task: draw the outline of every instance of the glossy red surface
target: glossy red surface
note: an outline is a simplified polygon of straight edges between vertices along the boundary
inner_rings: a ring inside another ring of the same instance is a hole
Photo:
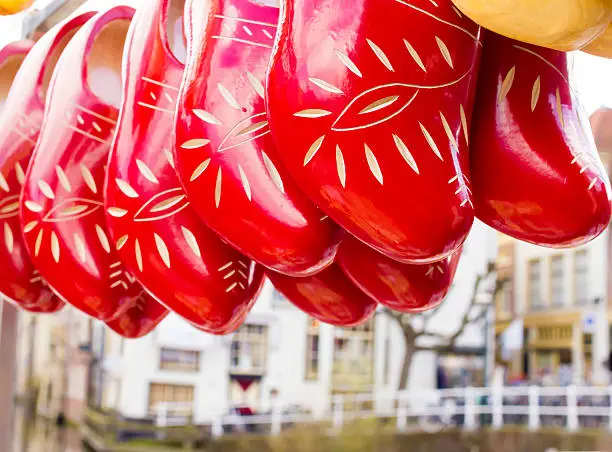
[[[135,304],[130,307],[127,311],[112,320],[106,322],[107,326],[120,335],[126,338],[131,339],[141,338],[152,332],[155,327],[168,315],[169,311],[159,303],[143,292],[142,296],[138,297]]]
[[[525,44],[487,32],[472,129],[471,162],[477,217],[487,224],[512,237],[543,246],[560,247],[574,246],[587,242],[602,232],[610,221],[610,188],[607,176],[599,158],[588,123],[578,103],[572,96],[568,81],[567,58],[565,53]]]
[[[153,0],[137,12],[131,27],[126,50],[122,107],[108,165],[105,198],[108,225],[113,240],[125,265],[155,298],[202,330],[218,334],[231,332],[240,325],[250,310],[263,283],[263,269],[223,242],[201,222],[193,210],[174,171],[172,153],[175,103],[183,73],[183,65],[175,56],[172,49],[180,52],[181,30],[176,28],[182,18],[171,6],[169,0]],[[167,29],[177,30],[178,35],[168,36]]]
[[[377,303],[356,287],[344,274],[336,263],[325,270],[313,276],[301,278],[290,277],[269,271],[267,275],[277,290],[296,306],[309,315],[323,322],[337,326],[354,326],[362,323],[369,319],[377,307]]]
[[[78,31],[68,45],[56,67],[50,86],[47,106],[39,139],[25,178],[22,197],[21,219],[29,252],[35,265],[52,288],[65,300],[86,313],[100,320],[107,321],[125,313],[140,300],[143,290],[134,277],[124,269],[106,230],[102,193],[105,167],[118,112],[115,104],[120,98],[120,63],[125,34],[134,10],[127,7],[116,7],[97,15]]]
[[[442,303],[452,284],[457,269],[461,254],[461,249],[442,261],[436,263],[420,265],[404,264],[394,261],[379,253],[355,239],[346,239],[343,242],[338,253],[337,262],[349,279],[367,295],[381,304],[393,310],[408,313],[420,313],[436,308]]]
[[[0,254],[3,262],[9,261],[9,273],[5,279],[0,280],[0,301],[6,296],[9,301],[31,312],[54,312],[62,308],[64,304],[48,290],[42,287],[42,282],[32,282],[25,279],[28,275],[26,267],[29,262],[28,256],[24,254],[23,244],[19,230],[19,197],[18,193],[20,186],[18,181],[13,181],[13,191],[0,171],[0,221],[2,225],[0,229]],[[11,43],[0,49],[0,116],[9,120],[13,118],[6,112],[2,115],[2,111],[9,95],[11,86],[24,62],[25,57],[34,45],[33,41],[25,40]],[[18,281],[7,280],[21,269],[27,273]],[[35,275],[30,274],[33,280]],[[25,77],[22,72],[21,78]],[[16,238],[18,243],[15,245]]]
[[[187,67],[178,107],[175,153],[178,171],[194,209],[210,227],[237,249],[267,267],[285,274],[305,276],[321,270],[332,263],[341,237],[339,229],[303,195],[288,175],[272,140],[266,117],[263,83],[277,26],[278,8],[263,5],[253,0],[221,0],[213,2],[194,0],[189,5],[187,38],[189,47]]]
[[[399,261],[425,263],[440,260],[456,250],[465,240],[474,219],[467,162],[468,130],[480,48],[480,28],[468,19],[458,16],[450,1],[355,0],[349,6],[342,0],[285,0],[283,24],[272,59],[267,88],[270,126],[288,170],[304,191],[339,224],[363,241],[389,257]]]
[[[27,251],[20,226],[19,215],[20,194],[26,171],[38,137],[43,117],[47,84],[59,56],[75,30],[81,27],[94,13],[86,13],[53,28],[32,47],[28,41],[18,44],[8,51],[23,54],[30,50],[14,80],[9,95],[2,104],[0,115],[0,217],[2,221],[0,249],[1,270],[0,275],[0,294],[26,310],[50,312],[60,310],[63,304],[51,291],[33,264]]]

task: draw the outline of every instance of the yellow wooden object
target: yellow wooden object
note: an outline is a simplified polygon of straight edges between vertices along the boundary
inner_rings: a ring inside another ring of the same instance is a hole
[[[609,26],[606,31],[595,40],[584,48],[582,50],[585,52],[601,57],[612,58],[612,26]]]
[[[8,15],[17,13],[24,10],[31,6],[34,0],[0,0],[0,15]]]
[[[481,25],[495,32],[508,37],[533,44],[563,51],[577,50],[587,45],[605,31],[612,19],[612,0],[452,0],[459,10]]]

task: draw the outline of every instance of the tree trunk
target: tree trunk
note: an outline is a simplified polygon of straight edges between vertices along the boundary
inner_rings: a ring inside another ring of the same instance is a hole
[[[416,345],[416,336],[413,334],[404,331],[404,341],[405,347],[398,388],[399,392],[408,388],[411,367],[415,351]]]

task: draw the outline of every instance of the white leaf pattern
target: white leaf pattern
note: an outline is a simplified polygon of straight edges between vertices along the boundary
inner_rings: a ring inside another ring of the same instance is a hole
[[[194,109],[193,112],[197,117],[203,121],[212,125],[220,125],[222,124],[220,120],[210,113],[204,110],[200,109]]]
[[[414,171],[418,174],[420,174],[417,164],[413,156],[406,145],[401,139],[400,137],[394,134],[393,138],[397,148],[401,155],[404,159]]]
[[[266,153],[262,150],[261,152],[264,164],[272,180],[281,193],[285,194],[284,185],[281,177],[276,167]]]
[[[170,256],[168,248],[166,244],[163,240],[158,234],[154,233],[154,237],[158,253],[163,261],[167,268],[171,268]]]
[[[194,234],[187,228],[185,226],[181,226],[181,229],[184,237],[187,243],[193,252],[200,258],[201,258],[201,251],[196,238]]]
[[[384,183],[383,175],[378,162],[374,154],[367,144],[365,144],[365,153],[367,162],[371,172],[375,177],[382,186]]]
[[[141,160],[140,159],[136,159],[136,163],[139,170],[143,177],[144,177],[151,182],[156,184],[160,184],[157,178],[154,174],[152,170]]]
[[[115,181],[120,191],[130,198],[134,198],[134,199],[139,197],[138,193],[133,189],[130,184],[123,180],[116,177]]]

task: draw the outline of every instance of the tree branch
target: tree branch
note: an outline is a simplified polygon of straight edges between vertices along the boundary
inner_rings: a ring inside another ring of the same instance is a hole
[[[397,322],[406,338],[411,338],[426,337],[435,339],[442,342],[438,344],[424,345],[415,345],[415,351],[451,351],[455,346],[457,340],[463,333],[468,325],[479,322],[487,317],[488,306],[483,307],[477,315],[473,317],[474,309],[477,305],[477,301],[478,297],[481,293],[481,288],[482,284],[488,281],[490,276],[496,272],[497,270],[494,262],[489,262],[485,272],[476,276],[473,284],[472,295],[468,306],[464,312],[459,324],[455,331],[450,336],[439,333],[426,331],[429,323],[434,316],[435,310],[418,315],[423,319],[423,327],[417,331],[412,322],[415,316],[396,312],[386,308],[382,311]],[[503,288],[508,279],[501,279],[497,278],[494,287],[490,294],[492,297],[492,303],[497,295]]]

